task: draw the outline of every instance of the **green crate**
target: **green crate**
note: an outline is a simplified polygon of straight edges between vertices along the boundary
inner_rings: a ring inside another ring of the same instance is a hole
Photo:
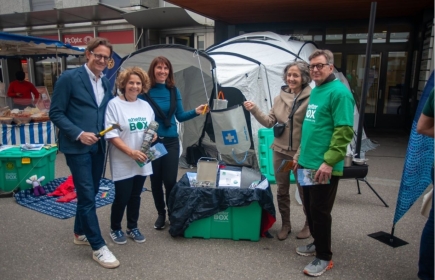
[[[55,163],[57,148],[54,147],[48,150],[44,148],[38,151],[21,151],[21,147],[14,147],[0,152],[0,190],[4,192],[9,192],[15,190],[31,189],[32,185],[26,183],[26,179],[35,174],[38,178],[45,175],[45,180],[41,182],[41,186],[55,178]]]
[[[259,159],[260,170],[263,175],[268,179],[269,183],[276,183],[273,164],[273,150],[270,148],[274,140],[273,129],[271,128],[262,128],[258,130],[258,141],[259,145],[258,149]],[[296,183],[294,176],[292,171],[289,179],[291,183]]]
[[[192,222],[185,231],[184,234],[185,238],[199,237],[207,239],[213,238],[217,238],[239,240],[259,241],[260,237],[261,213],[261,208],[256,200],[247,206],[235,207],[230,207],[223,211],[219,212],[215,215]]]

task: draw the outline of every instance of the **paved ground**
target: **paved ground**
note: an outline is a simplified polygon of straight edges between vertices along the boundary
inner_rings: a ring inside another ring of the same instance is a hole
[[[312,260],[295,254],[295,248],[312,240],[295,240],[296,232],[302,228],[304,221],[302,209],[292,196],[291,217],[294,231],[286,241],[263,238],[258,242],[213,239],[209,240],[199,239],[171,238],[166,227],[163,231],[153,230],[156,214],[151,193],[146,191],[142,196],[142,204],[139,225],[148,240],[141,245],[130,241],[125,245],[117,245],[112,242],[109,235],[110,206],[101,207],[97,210],[103,235],[110,248],[121,262],[121,266],[113,270],[104,269],[92,260],[90,247],[74,245],[72,233],[74,218],[62,220],[33,211],[19,205],[11,198],[0,198],[0,279],[227,279],[307,279],[302,272],[303,267]],[[396,226],[396,235],[410,244],[394,249],[366,235],[383,230],[390,233],[401,176],[408,138],[402,134],[387,133],[368,135],[382,146],[366,154],[370,165],[367,179],[390,206],[386,208],[365,184],[361,185],[362,194],[357,194],[356,180],[341,180],[333,213],[332,243],[335,267],[323,275],[322,279],[416,279],[419,241],[425,218],[419,214],[421,197]],[[69,176],[64,157],[59,153],[56,164],[56,177]],[[279,218],[270,231],[275,236],[281,225]],[[186,170],[180,168],[179,175],[185,174]],[[276,193],[276,185],[271,187]],[[296,188],[292,185],[292,195]]]

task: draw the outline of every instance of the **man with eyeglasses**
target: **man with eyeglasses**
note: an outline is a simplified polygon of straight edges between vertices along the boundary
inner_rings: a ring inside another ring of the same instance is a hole
[[[105,139],[98,138],[96,134],[104,129],[104,118],[107,105],[112,96],[109,81],[102,73],[111,57],[113,50],[112,46],[105,38],[93,38],[88,44],[85,53],[87,61],[83,66],[63,73],[55,85],[49,114],[52,121],[59,129],[59,150],[65,154],[66,162],[70,169],[77,195],[77,208],[74,229],[74,243],[78,245],[90,245],[93,251],[93,259],[106,268],[116,268],[121,264],[108,248],[101,234],[95,204],[95,197],[99,189],[99,184],[103,171],[105,155]]]
[[[310,66],[310,75],[316,86],[312,91],[303,124],[301,142],[298,153],[294,156],[298,163],[298,168],[317,170],[314,179],[318,184],[304,187],[304,204],[310,231],[314,239],[313,243],[299,247],[295,250],[299,255],[308,256],[316,256],[314,260],[305,267],[303,273],[312,276],[319,276],[333,267],[331,247],[331,227],[332,221],[331,214],[337,190],[339,179],[343,174],[343,162],[347,147],[353,136],[353,124],[354,100],[350,91],[333,75],[333,54],[328,50],[316,50],[309,56]]]

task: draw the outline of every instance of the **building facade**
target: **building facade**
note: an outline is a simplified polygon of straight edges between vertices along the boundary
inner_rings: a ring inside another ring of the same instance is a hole
[[[260,31],[269,31],[306,41],[313,41],[319,48],[331,50],[334,54],[336,68],[347,77],[357,103],[361,103],[360,99],[365,69],[368,30],[371,7],[376,4],[375,15],[374,37],[371,53],[367,97],[365,107],[365,127],[384,128],[410,128],[420,96],[428,78],[434,67],[433,50],[434,2],[429,0],[422,0],[417,2],[380,0],[373,2],[368,0],[356,1],[346,1],[332,0],[328,1],[302,0],[289,1],[283,0],[271,0],[266,2],[245,0],[223,0],[209,3],[197,2],[189,0],[167,0],[172,3],[215,20],[215,44],[242,34]]]
[[[85,47],[89,39],[98,36],[107,38],[113,45],[115,51],[121,58],[142,47],[157,44],[182,44],[203,50],[214,43],[214,22],[210,20],[160,0],[41,0],[20,0],[14,1],[0,0],[0,31],[17,34],[57,40],[78,47]],[[15,71],[21,68],[28,74],[28,79],[38,86],[44,86],[51,92],[54,84],[61,71],[81,65],[85,62],[84,57],[70,57],[59,62],[54,59],[37,58],[33,59],[2,59],[0,64],[2,71],[1,80],[5,82],[0,90],[1,103],[5,103],[5,98],[4,88],[8,88],[8,83],[14,79],[13,75]],[[173,12],[184,17],[184,21],[179,21],[180,26],[167,24],[158,13]],[[131,24],[128,19],[133,15],[139,14],[139,25]],[[154,23],[147,26],[147,22]]]

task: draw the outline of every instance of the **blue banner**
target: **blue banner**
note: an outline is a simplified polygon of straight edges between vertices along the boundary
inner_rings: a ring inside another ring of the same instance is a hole
[[[415,202],[432,182],[431,177],[431,172],[434,161],[434,139],[424,135],[418,134],[416,130],[418,121],[422,111],[431,91],[434,89],[434,73],[432,72],[423,92],[413,121],[411,133],[406,154],[404,167],[402,175],[401,183],[397,200],[396,209],[393,224],[395,225],[411,207]]]
[[[121,57],[115,52],[112,53],[113,64],[111,63],[108,64],[108,66],[103,72],[105,75],[109,80],[111,87],[109,88],[113,89],[115,85],[115,80],[116,82],[118,68],[119,68],[121,64]]]

